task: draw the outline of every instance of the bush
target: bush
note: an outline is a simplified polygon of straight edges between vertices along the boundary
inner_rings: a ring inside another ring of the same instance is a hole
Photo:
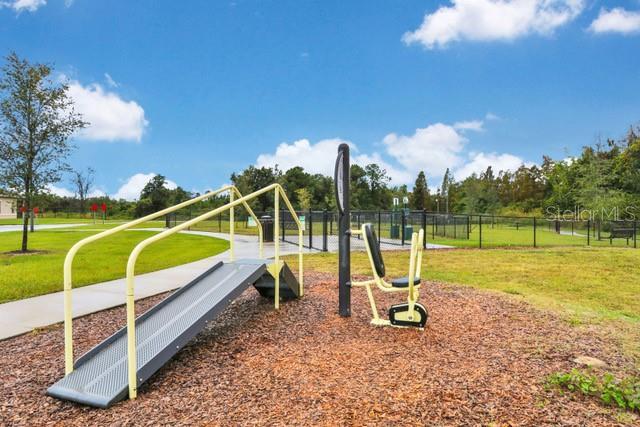
[[[640,378],[634,377],[629,377],[622,379],[617,379],[614,375],[607,373],[599,377],[587,372],[581,371],[576,368],[567,373],[555,373],[550,376],[547,381],[548,385],[557,387],[588,396],[595,396],[599,397],[600,401],[607,405],[614,405],[620,408],[640,412]]]

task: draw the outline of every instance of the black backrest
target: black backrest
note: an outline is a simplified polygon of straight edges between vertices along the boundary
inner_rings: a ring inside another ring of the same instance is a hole
[[[368,245],[373,261],[377,275],[382,279],[385,275],[385,267],[381,252],[380,251],[378,243],[378,239],[374,230],[373,225],[368,223],[364,225],[364,230],[366,237],[366,241]]]

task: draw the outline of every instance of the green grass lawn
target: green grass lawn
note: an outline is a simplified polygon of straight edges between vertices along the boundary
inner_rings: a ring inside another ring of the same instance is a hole
[[[15,255],[6,253],[20,248],[21,232],[0,233],[0,303],[63,290],[63,260],[69,248],[76,242],[109,226],[105,225],[91,225],[77,228],[36,231],[29,236],[29,249],[47,252],[24,255]],[[74,287],[81,286],[124,277],[126,264],[130,252],[137,243],[151,236],[154,232],[144,231],[126,231],[89,244],[80,250],[75,259],[73,274]],[[228,249],[228,241],[201,236],[178,234],[154,244],[143,251],[137,264],[136,273],[144,273],[182,264],[217,254]],[[155,226],[149,223],[145,226]]]
[[[640,251],[616,248],[578,248],[567,247],[540,249],[497,249],[487,250],[469,249],[438,251],[425,251],[422,277],[447,283],[466,285],[486,290],[504,293],[523,299],[542,309],[550,309],[561,314],[573,324],[603,325],[617,332],[636,357],[640,355]],[[337,254],[314,254],[305,256],[305,269],[337,273]],[[398,252],[390,251],[383,253],[388,276],[403,276],[407,274],[408,260],[406,251]],[[353,252],[352,257],[352,274],[371,275],[369,262],[364,252]]]

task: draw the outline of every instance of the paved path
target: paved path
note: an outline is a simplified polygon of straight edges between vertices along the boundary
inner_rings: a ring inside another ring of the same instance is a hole
[[[26,333],[36,328],[52,325],[63,321],[63,291],[1,304],[0,305],[0,340]],[[136,300],[148,297],[176,289],[191,281],[218,261],[229,261],[229,250],[221,254],[182,265],[136,276]],[[125,278],[77,288],[73,292],[73,318],[125,304]],[[259,257],[257,236],[236,235],[234,248],[236,259]],[[285,242],[280,242],[280,255],[297,254],[297,245]],[[185,231],[182,233],[229,239],[229,234],[200,231]],[[271,258],[274,254],[274,243],[264,243],[264,257]],[[383,250],[406,250],[409,246],[390,245],[383,242]],[[84,224],[62,224],[39,227],[59,228],[84,225]],[[364,250],[359,241],[352,239],[352,250]],[[163,228],[128,229],[128,231],[163,231]],[[429,245],[429,248],[449,248],[442,245]],[[306,249],[304,253],[316,253],[319,251]]]
[[[71,224],[53,224],[35,225],[34,227],[36,231],[39,230],[53,229],[62,228],[76,227],[88,225],[89,224],[77,223]],[[24,225],[0,225],[0,232],[7,232],[22,231]]]
[[[43,327],[63,321],[63,291],[1,304],[0,305],[0,340],[29,332],[35,328]],[[136,276],[136,300],[144,298],[179,288],[195,278],[218,261],[229,261],[229,250],[218,255],[182,265]],[[73,290],[73,314],[75,318],[124,304],[126,287],[124,278],[78,288]],[[257,237],[236,235],[234,248],[236,259],[247,258],[259,258]],[[297,246],[286,243],[281,243],[281,255],[297,253]],[[220,233],[212,233],[193,231],[183,233],[211,236],[228,240],[228,235]],[[274,244],[264,243],[264,254],[267,258],[274,255]],[[164,229],[148,229],[148,231],[158,231]]]

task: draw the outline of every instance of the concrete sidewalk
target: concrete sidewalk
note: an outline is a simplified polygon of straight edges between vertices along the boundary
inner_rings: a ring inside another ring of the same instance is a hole
[[[6,303],[0,305],[0,340],[26,333],[36,328],[52,325],[63,321],[63,291]],[[148,297],[179,288],[195,278],[217,262],[229,260],[229,250],[218,255],[182,265],[136,276],[135,288],[136,300]],[[125,304],[125,278],[82,287],[73,290],[73,317],[75,318],[99,311]],[[253,236],[236,235],[234,240],[235,258],[258,258],[258,238]],[[280,242],[281,255],[297,253],[297,246]],[[183,233],[230,239],[227,234],[192,231]],[[264,254],[267,258],[274,255],[274,243],[264,243]],[[147,229],[147,231],[160,231],[164,229]]]
[[[40,225],[36,224],[34,227],[35,231],[42,230],[63,228],[78,227],[88,225],[83,223],[75,223],[71,224],[48,224]],[[7,232],[22,231],[24,225],[0,225],[0,232]]]

